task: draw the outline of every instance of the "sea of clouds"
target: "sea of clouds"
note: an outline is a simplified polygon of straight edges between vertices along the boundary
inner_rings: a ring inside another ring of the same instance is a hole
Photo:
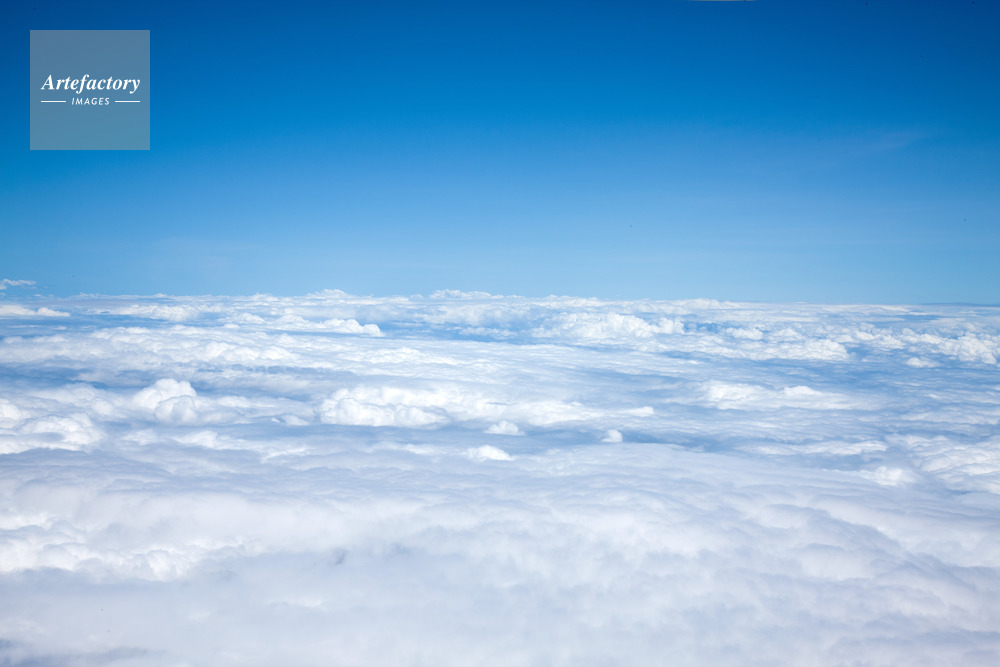
[[[394,298],[357,297],[333,290],[303,297],[28,297],[26,281],[0,281],[0,665],[1000,665],[1000,308],[965,306],[845,306],[507,297],[453,292]]]

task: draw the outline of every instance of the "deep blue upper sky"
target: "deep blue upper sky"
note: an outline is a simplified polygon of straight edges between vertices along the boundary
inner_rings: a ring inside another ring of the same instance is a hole
[[[0,7],[1,80],[8,92],[0,123],[0,278],[35,280],[41,293],[302,293],[333,287],[360,294],[424,293],[442,288],[539,295],[887,302],[1000,301],[1000,2],[880,0],[713,2],[371,2],[341,3],[209,2],[57,2],[10,0]],[[151,32],[151,151],[29,151],[27,98],[29,29],[148,28]]]

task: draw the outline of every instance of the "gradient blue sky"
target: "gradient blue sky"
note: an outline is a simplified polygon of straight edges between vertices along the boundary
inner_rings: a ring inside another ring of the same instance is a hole
[[[367,2],[330,4],[255,2],[12,2],[0,7],[0,39],[7,104],[0,107],[0,278],[36,280],[39,293],[303,293],[332,287],[360,294],[414,294],[445,288],[531,295],[883,302],[1000,302],[1000,2],[955,0],[925,2],[876,0],[716,2]],[[151,151],[29,151],[27,96],[29,29],[129,29],[151,30]]]

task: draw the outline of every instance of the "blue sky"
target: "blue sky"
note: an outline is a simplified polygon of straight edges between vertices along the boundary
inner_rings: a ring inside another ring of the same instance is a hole
[[[12,91],[0,122],[0,277],[35,280],[41,293],[299,294],[331,287],[361,294],[413,294],[445,288],[531,295],[881,302],[1000,302],[1000,45],[995,38],[1000,7],[990,2],[781,2],[664,2],[653,3],[334,3],[320,10],[307,3],[4,3],[1,27],[5,89],[22,91],[27,76],[29,29],[148,28],[151,32],[151,150],[147,152],[28,151],[28,105]]]

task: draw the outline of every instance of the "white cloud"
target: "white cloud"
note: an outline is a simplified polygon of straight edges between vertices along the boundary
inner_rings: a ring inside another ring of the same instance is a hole
[[[198,411],[197,394],[189,382],[167,378],[158,380],[152,385],[137,392],[132,399],[132,403],[141,410],[151,413],[158,419],[162,421],[184,422],[191,423],[196,422],[198,418]]]
[[[40,318],[63,317],[68,317],[69,313],[59,311],[44,307],[33,309],[20,304],[10,303],[0,303],[0,317],[7,318]]]
[[[511,435],[513,436],[524,435],[520,428],[515,424],[506,420],[501,420],[500,422],[493,424],[486,429],[486,433],[501,435]]]
[[[96,311],[110,314],[130,316],[142,318],[165,320],[177,322],[192,320],[198,317],[203,311],[197,307],[192,305],[148,304],[130,304],[124,306]]]
[[[16,280],[3,278],[5,279],[0,279],[0,291],[6,290],[9,287],[25,287],[35,285],[35,281],[27,280]]]
[[[495,664],[514,665],[683,664],[996,664],[1000,659],[1000,457],[999,310],[989,308],[768,305],[710,301],[618,301],[557,297],[534,299],[451,292],[381,299],[329,291],[301,297],[85,297],[42,301],[5,297],[0,332],[0,651],[0,664]]]
[[[96,442],[103,436],[101,429],[97,428],[86,413],[72,413],[64,415],[50,415],[24,420],[14,432],[9,434],[0,434],[0,454],[10,454],[38,448],[76,450]]]
[[[485,445],[467,450],[467,455],[472,459],[478,461],[509,461],[513,459],[508,453],[501,449],[490,445]]]
[[[623,339],[637,338],[642,339],[652,338],[658,334],[667,334],[682,333],[684,328],[682,323],[662,317],[654,324],[634,315],[607,312],[605,313],[570,313],[556,317],[551,325],[536,330],[535,334],[542,337],[576,338],[586,340],[619,342]]]
[[[703,389],[705,401],[722,409],[762,409],[771,410],[790,407],[797,407],[821,410],[861,407],[844,396],[830,392],[821,392],[804,385],[786,386],[779,389],[773,389],[752,384],[712,381],[705,384]]]
[[[619,430],[614,429],[607,430],[603,439],[602,440],[603,442],[614,443],[621,443],[623,440],[623,435]]]
[[[362,387],[353,390],[343,389],[337,391],[332,398],[323,401],[320,407],[320,418],[324,423],[333,424],[376,426],[422,427],[444,423],[449,419],[437,408],[441,408],[440,397],[433,392],[419,391],[411,391],[389,387],[372,388]]]
[[[8,427],[17,423],[22,419],[22,411],[13,403],[6,399],[0,398],[0,425]]]

